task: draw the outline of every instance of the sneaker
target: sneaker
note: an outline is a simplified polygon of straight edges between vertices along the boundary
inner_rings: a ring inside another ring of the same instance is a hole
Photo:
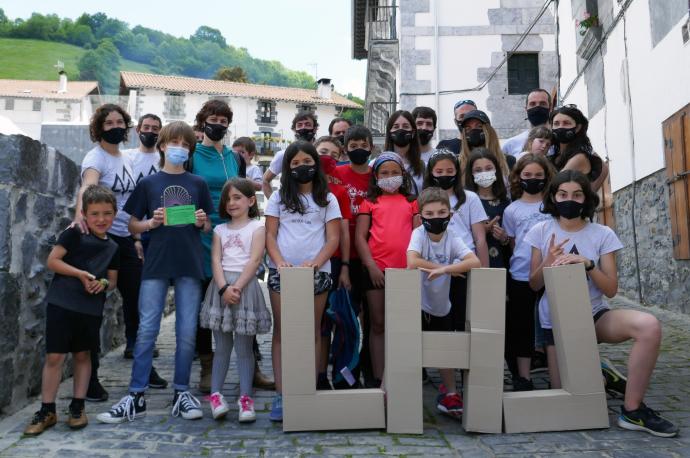
[[[330,382],[327,377],[327,376],[323,375],[325,376],[319,376],[317,382],[316,386],[316,390],[333,390],[333,388]]]
[[[200,402],[188,391],[183,391],[181,392],[176,392],[173,401],[172,415],[176,417],[180,415],[185,419],[189,420],[196,419],[201,419],[203,415]]]
[[[459,394],[455,393],[448,393],[446,394],[439,394],[437,401],[437,409],[441,412],[453,416],[457,416],[463,413],[463,403],[462,399]]]
[[[123,353],[123,358],[126,359],[132,359],[134,358],[133,355],[134,348],[125,348],[124,352]]]
[[[88,422],[88,419],[83,405],[78,407],[74,405],[69,405],[69,416],[67,422],[69,428],[75,430],[81,429],[87,426]]]
[[[282,422],[283,418],[282,394],[276,394],[273,399],[271,409],[269,416],[269,420],[276,422]]]
[[[211,408],[213,418],[216,420],[224,418],[229,411],[229,407],[221,393],[217,392],[211,394],[209,400]]]
[[[242,395],[238,401],[239,411],[239,422],[242,423],[254,422],[256,420],[256,416],[254,406],[254,402],[250,396],[246,395]]]
[[[533,355],[531,359],[531,367],[530,372],[533,373],[544,372],[548,371],[548,363],[547,358],[545,353],[540,351],[534,351]]]
[[[99,380],[90,380],[85,400],[92,402],[104,402],[108,400],[109,396],[108,392],[104,389]]]
[[[601,357],[601,368],[605,383],[605,391],[611,395],[610,396],[624,398],[627,384],[627,378],[619,372],[608,358]]]
[[[154,367],[152,367],[149,378],[148,387],[156,389],[164,389],[168,386],[168,382],[159,375]]]
[[[143,393],[131,393],[125,396],[108,411],[97,415],[97,419],[99,422],[111,424],[117,424],[122,423],[127,420],[132,421],[135,419],[146,415],[146,404]]]
[[[530,391],[534,390],[534,386],[532,381],[523,377],[517,376],[518,377],[513,377],[512,382],[512,387],[514,392],[525,391]]]
[[[44,432],[47,429],[53,426],[57,423],[57,417],[56,413],[41,409],[35,413],[30,423],[24,431],[24,435],[29,436],[37,436]]]
[[[622,428],[630,430],[644,431],[659,437],[672,437],[678,434],[678,427],[666,419],[659,415],[659,413],[648,407],[642,402],[637,410],[628,411],[621,405],[621,414],[617,421],[618,425]]]

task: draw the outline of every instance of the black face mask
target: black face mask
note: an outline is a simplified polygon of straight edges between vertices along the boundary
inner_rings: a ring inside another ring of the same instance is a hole
[[[559,143],[567,144],[571,142],[576,136],[576,127],[571,128],[557,128],[552,130],[555,140]]]
[[[419,129],[418,132],[419,139],[421,144],[423,145],[427,145],[431,140],[433,136],[434,130]]]
[[[457,179],[457,175],[449,176],[432,176],[432,182],[442,189],[447,190],[451,188],[455,185]]]
[[[142,132],[138,134],[142,145],[147,148],[151,148],[155,146],[156,143],[158,138],[158,134],[153,132]]]
[[[316,165],[301,165],[294,168],[290,172],[292,176],[297,182],[301,184],[305,184],[311,182],[315,176],[316,170]]]
[[[437,235],[443,233],[446,229],[450,221],[451,217],[450,215],[443,218],[421,218],[423,226],[427,232]]]
[[[296,137],[300,140],[310,142],[314,139],[315,135],[315,130],[313,129],[299,129],[295,131]]]
[[[366,163],[371,153],[370,151],[362,148],[358,148],[347,152],[349,158],[352,163],[358,165],[362,165]]]
[[[574,219],[580,217],[584,208],[584,204],[573,200],[567,200],[554,203],[560,216],[566,219]]]
[[[121,143],[124,139],[126,135],[127,129],[119,127],[115,127],[103,132],[101,137],[105,141],[110,144],[117,145]]]
[[[227,131],[228,127],[221,124],[215,124],[205,123],[204,132],[209,139],[215,142],[221,140],[225,135]]]
[[[342,146],[345,146],[345,139],[344,135],[343,135],[336,137]]]
[[[402,129],[398,129],[390,133],[391,139],[394,144],[399,147],[404,147],[409,145],[412,141],[414,137],[414,132]]]
[[[533,179],[521,179],[520,184],[521,188],[527,193],[533,195],[542,192],[544,188],[546,183],[546,179],[531,178]]]
[[[532,126],[539,126],[545,124],[548,120],[550,111],[548,107],[537,106],[531,108],[527,110],[527,117],[529,121]]]
[[[485,144],[485,135],[483,129],[477,128],[465,132],[468,144],[472,148],[482,146]]]

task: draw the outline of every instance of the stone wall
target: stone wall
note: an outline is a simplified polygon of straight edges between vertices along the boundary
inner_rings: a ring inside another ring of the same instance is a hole
[[[45,296],[52,274],[45,266],[45,261],[59,232],[71,223],[79,178],[79,166],[57,151],[25,136],[0,136],[0,414],[13,411],[21,407],[29,397],[40,393],[41,371],[44,356]],[[101,333],[102,351],[105,352],[124,342],[124,330],[119,295],[113,292],[107,300]]]
[[[671,224],[669,209],[669,198],[664,168],[636,182],[634,211],[635,231],[633,229],[633,186],[631,185],[614,193],[614,207],[617,233],[625,247],[619,253],[617,257],[619,274],[619,290],[625,295],[634,300],[683,313],[690,314],[690,261],[673,259]],[[637,240],[637,261],[635,254],[635,245],[634,232]]]

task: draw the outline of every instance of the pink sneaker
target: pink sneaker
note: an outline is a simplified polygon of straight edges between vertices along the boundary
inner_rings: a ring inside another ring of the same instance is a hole
[[[256,416],[254,406],[254,402],[250,396],[246,395],[242,395],[238,401],[239,411],[239,422],[242,423],[253,422],[256,420]]]
[[[213,418],[217,420],[223,418],[229,412],[229,407],[221,393],[217,392],[210,395],[210,400],[209,400],[211,408]]]

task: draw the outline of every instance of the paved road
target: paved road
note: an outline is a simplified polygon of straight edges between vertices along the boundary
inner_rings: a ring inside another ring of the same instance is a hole
[[[670,440],[623,430],[615,426],[605,430],[557,433],[485,435],[464,433],[459,422],[437,414],[434,402],[439,375],[432,370],[432,383],[424,386],[425,432],[423,436],[390,435],[380,431],[317,433],[283,433],[280,427],[267,419],[273,392],[258,391],[255,397],[258,419],[254,424],[239,426],[234,410],[224,422],[215,422],[211,417],[208,404],[204,402],[205,418],[193,422],[170,416],[172,390],[150,390],[147,397],[148,416],[131,423],[113,426],[95,423],[95,414],[108,408],[110,404],[88,404],[87,411],[92,422],[85,430],[71,432],[63,422],[37,438],[22,438],[21,433],[31,415],[40,405],[38,400],[18,413],[0,420],[0,457],[118,457],[122,458],[196,456],[309,456],[412,455],[479,457],[505,456],[612,457],[618,458],[669,457],[690,456],[690,318],[654,309],[654,313],[665,323],[662,353],[646,400],[647,404],[681,426],[680,436]],[[120,350],[103,357],[103,381],[114,402],[125,394],[131,362],[123,359]],[[154,363],[165,378],[172,379],[174,343],[174,320],[171,316],[164,321],[159,341],[162,356]],[[629,345],[601,346],[601,352],[623,369]],[[60,386],[58,410],[66,410],[71,390],[71,378]],[[266,335],[261,340],[264,371],[270,374],[270,342]],[[236,373],[233,365],[224,390],[231,400],[238,389]],[[609,399],[610,423],[614,425],[621,401]],[[637,306],[631,302],[618,298],[613,301],[616,306]],[[198,361],[192,371],[194,386],[198,380]],[[545,380],[537,379],[537,386],[545,387]]]

